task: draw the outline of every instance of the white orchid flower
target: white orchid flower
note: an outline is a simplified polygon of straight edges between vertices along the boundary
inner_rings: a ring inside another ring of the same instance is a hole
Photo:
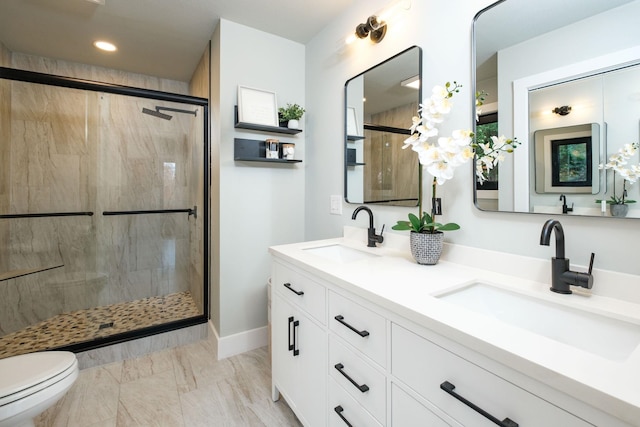
[[[404,140],[404,144],[402,148],[403,149],[408,148],[406,147],[412,146],[419,142],[419,135],[415,133],[412,134],[412,135]]]
[[[444,159],[441,150],[437,147],[433,145],[427,144],[417,146],[413,146],[413,150],[417,152],[419,156],[419,160],[421,164],[426,166],[430,165],[434,163],[442,162]]]
[[[418,127],[421,125],[422,121],[422,120],[420,117],[414,116],[412,118],[412,126],[410,127],[410,131],[412,134],[416,132]]]
[[[492,145],[494,150],[500,150],[505,145],[506,141],[506,137],[504,135],[499,137],[495,136],[491,136],[491,139],[493,143]]]
[[[438,184],[441,185],[445,183],[449,179],[453,178],[454,172],[454,167],[451,166],[451,164],[444,162],[435,162],[425,167],[427,170],[436,179]]]

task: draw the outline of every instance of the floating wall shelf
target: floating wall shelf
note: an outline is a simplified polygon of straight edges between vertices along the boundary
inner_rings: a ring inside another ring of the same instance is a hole
[[[356,141],[365,139],[365,137],[363,136],[351,135],[347,135],[347,140],[350,141]]]
[[[294,135],[302,132],[302,129],[290,129],[286,127],[272,126],[251,123],[241,122],[238,121],[238,110],[236,105],[235,107],[235,128],[239,128],[243,129],[260,131],[272,133],[276,133]]]
[[[266,142],[258,140],[234,138],[234,160],[239,161],[247,161],[273,163],[285,163],[289,164],[302,162],[302,160],[294,159],[294,160],[266,158]]]

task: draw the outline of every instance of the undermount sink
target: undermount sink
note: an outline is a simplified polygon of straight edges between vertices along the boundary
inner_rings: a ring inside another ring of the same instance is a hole
[[[615,361],[624,361],[633,352],[640,342],[640,325],[612,318],[604,315],[562,305],[527,295],[509,291],[483,283],[474,283],[465,287],[436,296],[442,300],[481,314],[492,317],[506,323]]]
[[[364,259],[377,257],[377,255],[339,244],[333,244],[324,246],[302,249],[308,252],[337,262],[346,263]]]

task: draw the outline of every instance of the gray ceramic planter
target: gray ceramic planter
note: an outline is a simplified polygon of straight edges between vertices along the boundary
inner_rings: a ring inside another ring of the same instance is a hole
[[[627,204],[610,204],[609,206],[611,215],[615,217],[624,217],[627,215],[629,207]]]
[[[442,252],[443,246],[443,241],[444,233],[438,232],[432,234],[428,233],[418,233],[411,230],[410,237],[410,246],[412,255],[418,264],[427,265],[435,265],[438,261]]]

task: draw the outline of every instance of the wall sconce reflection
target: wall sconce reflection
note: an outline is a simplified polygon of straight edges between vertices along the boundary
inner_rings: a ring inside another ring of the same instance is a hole
[[[564,105],[566,106],[557,107],[552,110],[552,112],[561,116],[565,116],[567,115],[571,112],[572,108],[573,107],[569,106]]]

